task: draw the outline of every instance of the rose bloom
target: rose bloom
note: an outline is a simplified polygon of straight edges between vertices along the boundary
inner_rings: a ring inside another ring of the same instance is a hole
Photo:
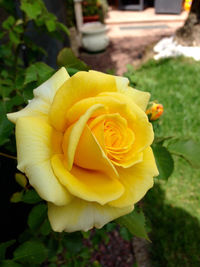
[[[154,137],[152,126],[149,122],[145,111],[149,98],[149,93],[136,90],[128,86],[128,79],[105,74],[94,71],[85,72],[81,71],[70,78],[65,68],[61,68],[48,80],[34,90],[34,97],[25,108],[20,111],[8,114],[8,119],[16,124],[16,134],[18,169],[27,175],[30,183],[42,198],[48,202],[48,216],[53,230],[59,232],[64,231],[71,232],[79,230],[86,231],[94,227],[100,228],[109,222],[132,211],[135,203],[139,201],[153,185],[153,177],[159,175],[150,146]]]

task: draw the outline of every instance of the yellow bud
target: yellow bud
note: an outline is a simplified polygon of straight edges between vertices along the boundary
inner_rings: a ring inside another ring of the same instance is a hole
[[[157,103],[153,102],[151,106],[146,110],[146,114],[147,114],[150,120],[150,121],[154,121],[158,119],[159,119],[162,114],[164,110],[164,108],[162,104]]]

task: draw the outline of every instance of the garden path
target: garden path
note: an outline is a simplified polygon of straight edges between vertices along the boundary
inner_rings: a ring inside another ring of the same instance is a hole
[[[83,51],[80,53],[80,57],[90,66],[94,69],[104,72],[108,70],[114,69],[119,76],[126,71],[126,64],[132,64],[136,66],[140,63],[145,53],[145,51],[163,37],[173,35],[177,29],[183,25],[188,13],[184,11],[179,15],[155,14],[154,8],[148,8],[143,11],[122,11],[110,9],[105,22],[109,29],[108,31],[108,35],[110,39],[110,43],[106,51],[96,54],[89,54]]]

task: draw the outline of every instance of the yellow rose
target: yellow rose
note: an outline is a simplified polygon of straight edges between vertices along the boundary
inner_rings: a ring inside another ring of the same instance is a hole
[[[86,231],[94,227],[100,228],[107,223],[132,211],[135,203],[139,201],[153,184],[153,176],[159,175],[157,169],[152,151],[150,147],[154,137],[152,127],[148,120],[145,110],[149,99],[149,93],[143,92],[128,87],[128,79],[105,74],[95,71],[79,72],[71,78],[63,67],[47,81],[34,90],[34,97],[24,109],[15,113],[8,114],[8,118],[16,124],[16,135],[18,163],[18,169],[26,174],[30,183],[42,198],[48,202],[48,214],[51,225],[54,231],[64,231],[71,232],[79,230]]]

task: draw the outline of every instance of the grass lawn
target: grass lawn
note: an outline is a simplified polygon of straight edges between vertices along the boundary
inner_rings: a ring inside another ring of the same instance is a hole
[[[193,169],[182,159],[175,158],[175,171],[166,183],[166,181],[156,179],[155,187],[149,191],[144,201],[145,213],[150,220],[152,229],[151,238],[153,243],[151,247],[152,263],[153,267],[162,266],[177,267],[192,266],[190,267],[200,266],[200,170]],[[135,81],[137,89],[151,92],[151,100],[157,100],[164,105],[164,114],[160,122],[160,127],[156,131],[157,136],[166,136],[175,135],[181,137],[191,137],[200,143],[200,63],[189,59],[177,58],[175,59],[165,59],[158,62],[152,60],[134,72],[133,80]]]

